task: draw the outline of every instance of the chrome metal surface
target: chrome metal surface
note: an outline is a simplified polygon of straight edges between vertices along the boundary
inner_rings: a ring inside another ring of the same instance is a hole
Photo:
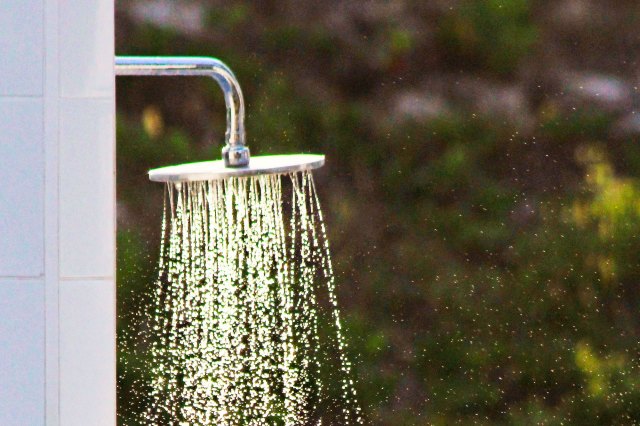
[[[206,57],[153,57],[117,56],[115,64],[115,73],[119,76],[205,76],[213,78],[220,86],[224,94],[227,112],[227,127],[225,137],[225,145],[222,152],[226,167],[243,167],[249,164],[249,150],[246,146],[244,122],[245,111],[243,95],[237,79],[228,66],[218,59]]]
[[[325,159],[324,155],[306,154],[293,154],[289,155],[256,156],[252,158],[250,164],[244,167],[225,167],[224,160],[191,163],[154,169],[149,172],[150,180],[158,182],[182,182],[215,180],[228,178],[268,174],[282,174],[315,169],[324,165]]]

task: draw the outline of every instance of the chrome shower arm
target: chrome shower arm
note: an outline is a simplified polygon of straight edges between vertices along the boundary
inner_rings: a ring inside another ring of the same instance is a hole
[[[116,56],[115,61],[115,73],[119,76],[207,76],[213,78],[220,86],[224,94],[227,113],[227,127],[225,137],[225,145],[222,151],[223,158],[227,167],[238,167],[247,166],[249,162],[249,151],[246,145],[244,123],[245,112],[243,95],[236,77],[226,64],[217,59],[208,57],[154,57]]]

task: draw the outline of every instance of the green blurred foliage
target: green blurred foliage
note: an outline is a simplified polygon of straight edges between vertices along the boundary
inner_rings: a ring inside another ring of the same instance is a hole
[[[461,5],[453,8],[450,14],[443,19],[440,29],[440,39],[444,46],[444,51],[457,63],[475,63],[481,68],[498,75],[507,75],[516,69],[521,59],[530,52],[537,39],[537,31],[531,20],[531,10],[532,6],[530,0],[467,0]]]
[[[423,76],[422,65],[433,56],[416,31],[391,20],[371,29],[361,24],[361,39],[372,40],[363,50],[352,49],[321,23],[297,21],[273,8],[251,2],[231,2],[223,7],[210,7],[206,21],[211,37],[188,37],[167,29],[138,25],[119,41],[119,54],[190,54],[218,56],[230,64],[242,82],[248,104],[247,133],[253,153],[324,152],[328,165],[316,174],[330,234],[351,358],[356,362],[360,400],[371,424],[395,425],[503,424],[594,425],[640,424],[640,287],[640,148],[636,140],[612,138],[613,114],[589,107],[564,109],[551,99],[534,105],[534,130],[523,136],[519,124],[459,102],[429,118],[396,118],[379,107],[391,97],[381,86],[391,84],[387,75]],[[219,147],[224,118],[221,97],[214,84],[192,83],[193,99],[169,83],[139,84],[119,82],[118,151],[118,202],[120,206],[118,248],[119,327],[121,336],[139,320],[136,295],[144,294],[153,280],[160,224],[161,188],[146,183],[144,174],[149,167],[205,159]],[[537,45],[539,30],[527,0],[462,1],[434,20],[440,68],[512,79]],[[145,373],[135,369],[141,355],[129,345],[120,344],[120,407],[135,406],[135,396],[126,393],[129,385]],[[194,132],[192,111],[207,123]]]

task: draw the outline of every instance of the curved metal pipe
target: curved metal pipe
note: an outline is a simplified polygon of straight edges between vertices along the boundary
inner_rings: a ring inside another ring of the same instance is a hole
[[[244,122],[245,112],[243,95],[237,79],[228,66],[218,59],[207,57],[152,57],[130,56],[116,56],[115,61],[115,73],[119,76],[207,76],[213,78],[220,86],[224,94],[227,112],[227,127],[225,137],[225,145],[221,152],[227,167],[240,167],[247,166],[249,162],[249,150],[246,145]]]

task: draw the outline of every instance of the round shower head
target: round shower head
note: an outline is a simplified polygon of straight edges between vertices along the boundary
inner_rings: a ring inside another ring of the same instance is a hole
[[[258,156],[252,157],[248,166],[240,167],[226,167],[223,160],[192,163],[171,166],[154,169],[149,171],[150,180],[158,182],[182,182],[215,180],[233,177],[242,177],[269,174],[283,174],[315,169],[324,165],[325,155],[305,154]]]

